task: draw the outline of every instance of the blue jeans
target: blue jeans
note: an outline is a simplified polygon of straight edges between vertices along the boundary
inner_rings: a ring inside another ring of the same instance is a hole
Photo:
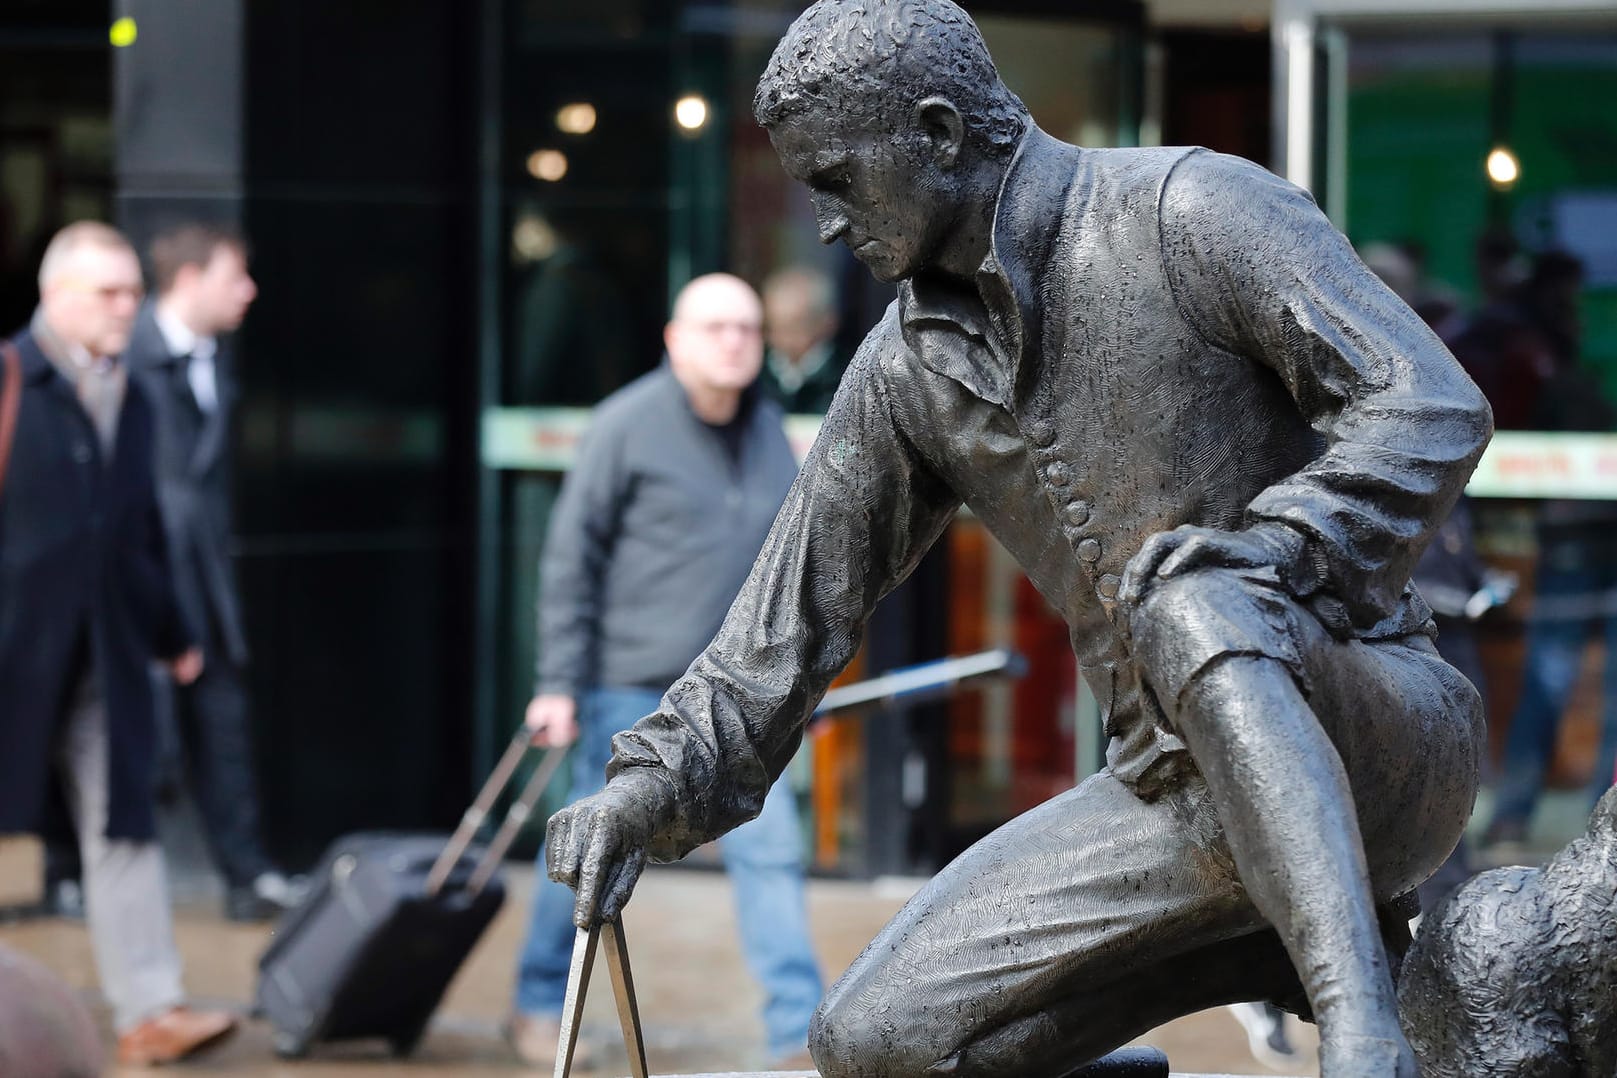
[[[806,915],[798,815],[788,784],[781,780],[769,791],[760,816],[719,839],[719,848],[734,885],[736,918],[745,960],[766,994],[763,1015],[771,1057],[782,1057],[804,1049],[809,1022],[824,990],[819,969],[811,948]],[[538,863],[529,934],[519,961],[514,1007],[522,1014],[554,1016],[561,1012],[574,939],[574,892],[544,875],[542,858]],[[656,709],[662,694],[640,689],[599,689],[586,692],[579,700],[580,739],[573,749],[570,803],[597,791],[604,785],[604,771],[611,754],[610,739]]]
[[[1526,826],[1532,816],[1554,748],[1562,715],[1579,676],[1586,643],[1603,633],[1606,651],[1602,682],[1602,736],[1588,793],[1591,805],[1611,784],[1617,762],[1617,616],[1609,608],[1617,591],[1617,569],[1600,565],[1557,566],[1551,558],[1543,558],[1538,568],[1536,605],[1530,622],[1520,697],[1508,735],[1491,829]]]

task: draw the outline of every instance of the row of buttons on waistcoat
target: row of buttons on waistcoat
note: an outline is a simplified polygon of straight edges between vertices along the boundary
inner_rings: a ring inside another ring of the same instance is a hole
[[[1093,577],[1103,553],[1103,547],[1099,540],[1081,530],[1091,520],[1092,508],[1089,503],[1073,495],[1060,510],[1068,525],[1068,538],[1075,543],[1076,555]],[[1067,463],[1056,459],[1044,467],[1044,479],[1049,486],[1059,492],[1066,493],[1071,480],[1071,470]],[[1038,420],[1027,427],[1029,438],[1041,449],[1048,449],[1055,443],[1055,427],[1050,421]],[[1115,600],[1121,582],[1119,577],[1105,573],[1096,582],[1097,593],[1107,602]]]

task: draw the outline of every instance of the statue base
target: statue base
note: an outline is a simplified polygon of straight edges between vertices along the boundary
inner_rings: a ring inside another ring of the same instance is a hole
[[[1073,1073],[1069,1078],[1171,1078],[1166,1056],[1158,1049],[1134,1047],[1119,1050]],[[819,1078],[817,1071],[785,1071],[781,1072],[730,1072],[719,1074],[672,1076],[654,1076],[654,1078]],[[1220,1078],[1220,1076],[1194,1076],[1194,1078]]]

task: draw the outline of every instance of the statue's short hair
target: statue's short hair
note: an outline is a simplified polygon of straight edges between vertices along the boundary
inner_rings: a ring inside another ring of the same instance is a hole
[[[978,29],[967,13],[950,0],[818,0],[794,22],[775,50],[760,81],[754,101],[755,118],[763,127],[772,127],[787,117],[817,108],[852,117],[902,101],[906,106],[933,95],[947,97],[962,111],[970,136],[992,155],[1009,154],[1031,123],[1025,104],[1002,82]]]

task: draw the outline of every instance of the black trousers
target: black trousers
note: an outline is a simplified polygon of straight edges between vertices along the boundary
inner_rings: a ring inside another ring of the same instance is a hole
[[[184,759],[187,786],[194,799],[216,864],[229,886],[243,886],[273,867],[262,846],[256,759],[243,669],[228,659],[224,648],[210,639],[203,674],[190,686],[168,685],[173,699],[172,713]]]

